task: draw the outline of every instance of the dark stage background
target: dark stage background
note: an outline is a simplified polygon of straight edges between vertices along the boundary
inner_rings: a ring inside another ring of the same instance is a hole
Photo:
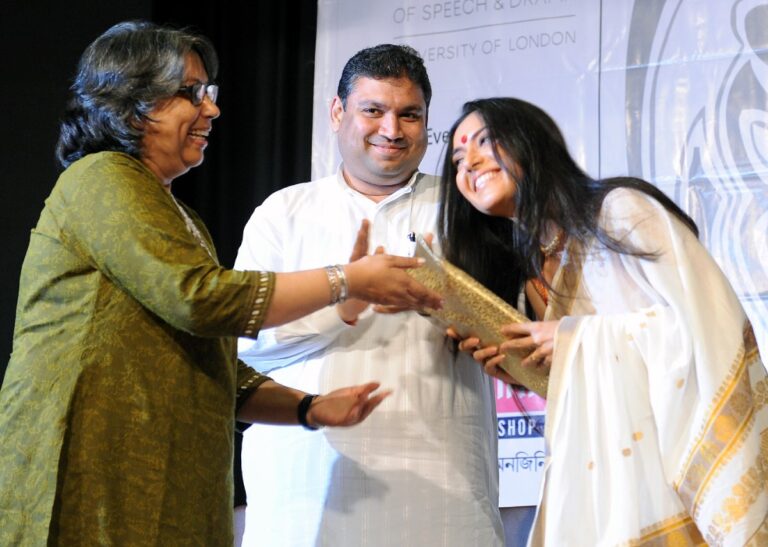
[[[58,134],[58,121],[78,59],[84,48],[109,26],[125,19],[147,19],[160,23],[191,27],[212,39],[222,61],[219,76],[221,117],[215,122],[204,164],[175,181],[173,193],[198,211],[212,232],[222,264],[232,266],[241,239],[242,229],[251,212],[267,195],[282,187],[309,179],[310,166],[314,54],[317,10],[316,1],[272,2],[233,1],[207,2],[168,0],[149,0],[45,2],[36,0],[28,2],[14,1],[4,5],[0,19],[0,42],[7,63],[0,89],[6,116],[0,158],[2,216],[0,228],[4,245],[0,302],[0,378],[4,374],[10,352],[20,269],[31,231],[59,172],[54,159],[54,148]]]

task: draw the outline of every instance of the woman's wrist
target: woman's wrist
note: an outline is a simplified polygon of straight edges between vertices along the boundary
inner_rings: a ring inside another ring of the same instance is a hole
[[[312,405],[319,396],[316,394],[306,394],[300,401],[297,407],[297,417],[298,423],[308,430],[317,430],[323,427],[322,425],[314,424],[310,416],[310,409]]]
[[[324,268],[330,288],[330,300],[329,305],[339,304],[345,302],[349,297],[349,286],[347,277],[343,265],[329,265]]]

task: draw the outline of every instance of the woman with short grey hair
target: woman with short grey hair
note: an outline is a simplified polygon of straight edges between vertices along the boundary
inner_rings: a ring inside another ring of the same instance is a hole
[[[158,100],[175,95],[184,76],[187,54],[194,53],[199,57],[211,82],[216,80],[219,62],[214,47],[207,38],[180,30],[158,27],[145,22],[124,22],[116,25],[97,38],[86,50],[80,59],[77,75],[71,88],[72,92],[60,128],[60,137],[56,152],[58,161],[65,167],[88,153],[105,150],[121,151],[139,158],[143,128]],[[217,93],[218,88],[214,83],[208,91]]]
[[[232,449],[234,419],[303,425],[308,428],[357,425],[388,395],[375,393],[377,382],[337,390],[325,395],[308,394],[277,384],[236,359],[236,337],[256,337],[260,328],[289,321],[349,297],[416,309],[439,306],[439,297],[414,281],[402,270],[419,265],[416,259],[383,255],[367,256],[353,263],[291,273],[228,270],[219,265],[210,235],[196,213],[175,199],[170,191],[173,180],[201,162],[217,116],[216,55],[210,43],[200,36],[143,22],[125,22],[111,28],[91,44],[82,56],[61,130],[56,156],[64,168],[32,233],[21,274],[13,348],[0,398],[0,545],[232,545]]]

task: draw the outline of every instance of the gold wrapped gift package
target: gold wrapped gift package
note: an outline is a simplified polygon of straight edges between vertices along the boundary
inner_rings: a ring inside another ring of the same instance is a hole
[[[444,307],[440,310],[425,310],[433,317],[439,320],[446,326],[452,326],[463,338],[474,336],[480,339],[483,345],[498,345],[506,339],[500,332],[500,328],[505,324],[527,322],[529,319],[462,270],[434,254],[421,236],[417,237],[415,256],[424,258],[426,262],[423,266],[407,271],[411,276],[426,286],[441,294],[444,299]],[[541,396],[546,398],[548,381],[548,371],[531,367],[522,367],[520,355],[507,355],[500,366],[520,383]]]

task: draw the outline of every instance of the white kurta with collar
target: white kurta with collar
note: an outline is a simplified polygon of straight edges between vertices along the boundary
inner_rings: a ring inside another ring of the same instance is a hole
[[[276,381],[311,392],[323,393],[336,388],[376,380],[395,392],[360,426],[311,432],[295,427],[252,426],[244,436],[243,469],[248,498],[245,545],[294,546],[502,546],[503,532],[499,511],[495,411],[492,382],[466,354],[454,355],[442,328],[413,312],[382,316],[366,309],[354,327],[343,323],[332,306],[298,321],[261,332],[258,341],[241,339],[240,357],[259,371],[268,372]],[[347,262],[362,219],[371,221],[369,252],[381,245],[391,254],[410,255],[412,246],[407,234],[435,232],[439,194],[437,178],[417,173],[408,184],[378,204],[349,188],[339,174],[278,191],[257,208],[246,226],[235,269],[291,271]]]

